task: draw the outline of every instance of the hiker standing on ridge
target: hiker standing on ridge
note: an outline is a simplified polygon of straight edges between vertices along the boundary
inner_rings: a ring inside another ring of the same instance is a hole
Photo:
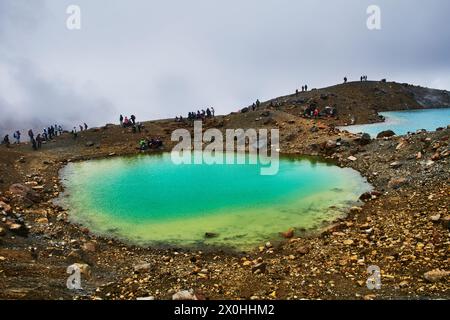
[[[214,107],[211,107],[212,116],[215,117],[215,112]]]
[[[347,83],[347,79],[348,81],[347,77],[344,77],[344,83]]]
[[[14,131],[13,137],[14,137],[16,141],[15,142],[16,144],[20,144],[20,140],[21,134],[19,130],[18,129],[15,133]]]
[[[135,121],[136,119],[135,115],[131,115],[130,118],[131,121],[133,125],[135,125]]]
[[[123,121],[124,119],[122,114],[121,113],[119,119],[120,122],[120,126],[123,126]]]
[[[30,139],[30,143],[34,138],[34,134],[32,130],[33,129],[29,129],[28,134]]]
[[[258,98],[256,101],[256,107],[258,110],[260,106],[260,102]]]
[[[2,143],[6,145],[6,147],[9,147],[10,145],[9,135],[8,134],[6,135],[5,136]]]
[[[308,86],[306,85],[303,87],[305,88],[305,92],[308,91]]]
[[[85,131],[88,130],[88,126],[85,122],[84,124],[84,127]]]
[[[43,140],[40,134],[38,134],[36,138],[37,145],[37,149],[40,149],[42,146],[42,140]]]

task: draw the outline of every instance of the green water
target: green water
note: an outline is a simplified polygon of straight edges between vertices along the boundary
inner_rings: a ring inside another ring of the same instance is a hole
[[[156,156],[141,156],[90,161],[70,164],[62,170],[61,175],[66,190],[60,200],[69,208],[72,221],[83,224],[98,234],[117,238],[139,245],[165,245],[183,247],[223,246],[231,248],[248,249],[279,237],[279,232],[292,228],[314,229],[323,225],[324,220],[330,221],[344,214],[345,210],[357,200],[360,194],[370,189],[366,181],[355,171],[307,159],[280,158],[279,173],[272,176],[260,175],[260,165],[173,165],[169,153]],[[205,232],[217,233],[218,237],[205,239]]]

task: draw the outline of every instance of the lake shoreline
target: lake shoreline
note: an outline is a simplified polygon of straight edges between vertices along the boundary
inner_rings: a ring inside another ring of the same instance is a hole
[[[117,240],[95,236],[85,227],[70,223],[67,211],[51,202],[63,191],[57,172],[68,162],[140,154],[136,148],[139,136],[117,126],[108,126],[83,132],[76,141],[68,133],[45,145],[42,151],[32,152],[26,144],[3,150],[0,156],[8,171],[0,184],[4,220],[0,224],[4,233],[0,238],[0,297],[6,299],[128,299],[152,296],[158,299],[170,299],[176,291],[193,289],[198,298],[219,299],[380,299],[404,298],[411,299],[436,298],[449,299],[450,295],[446,272],[449,264],[448,246],[449,238],[449,143],[450,129],[365,141],[360,136],[336,130],[333,120],[308,120],[272,110],[272,119],[281,132],[281,148],[284,154],[318,156],[344,167],[349,167],[361,173],[376,190],[363,196],[364,205],[352,208],[347,217],[326,225],[320,234],[303,235],[295,232],[293,237],[268,244],[264,243],[250,252],[239,252],[144,248],[125,244]],[[67,279],[66,268],[73,263],[87,264],[89,270],[83,276],[83,291],[72,291],[64,287]],[[168,120],[144,123],[146,128],[152,135],[162,136],[167,150],[171,148],[169,132],[183,125]],[[373,291],[366,288],[367,268],[371,265],[378,265],[382,271],[382,290]],[[232,126],[242,120],[237,114],[207,121],[206,127]],[[9,188],[15,182],[31,188],[25,192]]]

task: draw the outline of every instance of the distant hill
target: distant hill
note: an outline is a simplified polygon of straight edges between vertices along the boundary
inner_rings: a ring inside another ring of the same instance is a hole
[[[261,109],[274,108],[298,116],[303,112],[303,108],[309,105],[316,104],[321,110],[327,106],[333,106],[337,108],[339,116],[338,122],[341,124],[349,123],[352,118],[358,123],[367,123],[380,121],[376,112],[415,109],[450,107],[450,96],[449,91],[426,88],[412,85],[393,82],[369,81],[364,82],[352,82],[319,89],[313,89],[307,92],[299,92],[298,95],[293,94],[276,98],[266,101],[261,104]]]

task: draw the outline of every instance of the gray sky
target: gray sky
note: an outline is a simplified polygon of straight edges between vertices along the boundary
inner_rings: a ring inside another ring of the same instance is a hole
[[[227,113],[249,104],[257,98],[264,100],[289,93],[306,83],[313,89],[341,82],[344,75],[353,80],[366,73],[370,79],[385,79],[450,90],[450,29],[448,25],[450,0],[229,0],[225,1],[197,0],[0,0],[0,128],[10,128],[11,124],[46,123],[61,122],[67,126],[84,122],[94,125],[117,121],[118,114],[135,114],[142,119],[171,117],[207,106],[214,106],[217,113]],[[371,32],[366,26],[366,9],[371,3],[381,7],[381,30]],[[66,9],[71,3],[81,7],[81,30],[67,30],[66,25]]]

